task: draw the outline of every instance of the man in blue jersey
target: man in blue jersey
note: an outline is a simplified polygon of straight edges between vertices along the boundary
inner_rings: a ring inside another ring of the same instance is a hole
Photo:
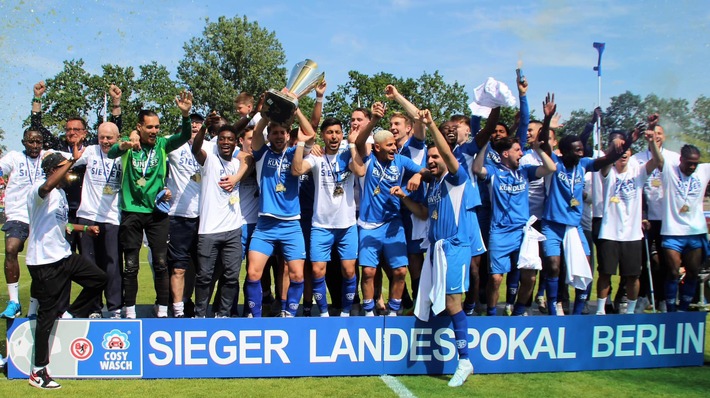
[[[584,174],[588,171],[596,171],[615,162],[639,137],[640,129],[636,128],[626,140],[616,139],[611,150],[605,156],[594,159],[584,156],[584,146],[579,136],[573,135],[563,137],[558,143],[562,156],[552,155],[549,146],[546,150],[556,164],[556,171],[551,175],[548,190],[548,195],[543,215],[542,232],[546,239],[543,244],[544,252],[543,270],[546,280],[546,289],[548,309],[551,315],[557,315],[557,297],[563,241],[569,226],[577,229],[586,256],[590,257],[590,249],[581,229],[583,194],[583,182]],[[581,314],[586,300],[586,290],[577,289],[575,300],[574,314]],[[554,102],[554,95],[550,98],[549,93],[546,103]]]
[[[541,143],[537,141],[532,144],[534,149],[544,162],[542,167],[531,165],[520,166],[520,160],[523,155],[520,144],[516,138],[506,137],[492,143],[492,147],[500,158],[500,163],[484,162],[487,158],[488,146],[484,146],[474,162],[473,171],[479,179],[487,182],[492,210],[489,253],[490,263],[489,277],[487,287],[487,315],[495,315],[499,289],[504,273],[511,277],[510,271],[514,266],[517,270],[517,262],[523,240],[523,232],[530,215],[528,197],[529,181],[541,178],[552,173],[556,166],[540,147]],[[525,315],[526,307],[535,283],[536,269],[520,269],[520,288],[517,295],[517,300],[512,311],[512,315]],[[552,115],[547,111],[554,108],[554,103],[545,104],[546,121],[548,125]]]
[[[368,316],[374,316],[374,278],[379,262],[380,253],[384,255],[393,271],[389,305],[390,315],[395,315],[401,309],[402,295],[408,262],[404,231],[400,210],[400,201],[389,191],[392,187],[401,185],[406,172],[414,174],[407,184],[408,191],[417,191],[423,176],[427,179],[431,176],[427,168],[422,168],[410,159],[397,153],[397,145],[394,135],[386,130],[380,130],[374,136],[373,152],[369,153],[367,138],[374,127],[384,115],[384,106],[377,102],[373,106],[373,117],[366,127],[359,134],[355,143],[366,167],[365,176],[360,178],[361,196],[358,224],[360,228],[359,246],[359,257],[362,273],[363,308]]]
[[[391,190],[416,214],[429,220],[428,238],[432,246],[428,255],[433,269],[425,275],[432,275],[438,272],[446,274],[427,280],[423,278],[420,286],[421,290],[416,311],[418,316],[425,315],[423,319],[428,319],[428,306],[421,308],[422,304],[429,295],[429,290],[440,291],[442,286],[431,286],[434,280],[444,281],[445,297],[437,297],[432,303],[435,313],[444,307],[438,301],[444,298],[446,311],[452,318],[455,340],[459,357],[458,367],[448,385],[452,387],[460,387],[474,370],[469,358],[467,332],[467,318],[462,306],[462,294],[468,290],[471,247],[481,242],[480,230],[472,230],[472,226],[477,226],[475,207],[475,194],[467,173],[451,150],[450,146],[431,118],[431,114],[428,110],[420,111],[420,119],[427,124],[431,132],[435,146],[429,148],[427,166],[434,179],[429,185],[426,193],[427,207],[408,199],[400,187],[395,187]],[[472,236],[478,236],[477,242],[472,240]]]
[[[262,286],[260,282],[264,268],[276,245],[280,244],[287,262],[290,282],[287,295],[287,310],[282,310],[281,317],[294,317],[297,311],[303,294],[304,276],[303,272],[306,250],[302,230],[299,222],[300,216],[300,207],[298,198],[299,186],[299,178],[291,173],[291,166],[296,147],[287,148],[289,126],[279,123],[271,122],[262,109],[262,117],[256,125],[251,143],[261,193],[259,197],[259,212],[256,229],[254,230],[248,255],[249,267],[247,274],[245,293],[253,317],[261,317]],[[298,108],[295,114],[303,131],[299,131],[299,142],[313,144],[315,134],[308,120]],[[268,144],[266,146],[263,131],[268,126]]]

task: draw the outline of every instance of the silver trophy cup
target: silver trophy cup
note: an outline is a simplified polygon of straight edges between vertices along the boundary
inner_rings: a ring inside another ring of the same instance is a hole
[[[317,68],[317,62],[307,59],[298,63],[293,67],[290,77],[286,86],[289,92],[293,93],[298,98],[294,98],[274,89],[268,90],[264,103],[266,116],[273,121],[283,123],[291,119],[298,105],[298,99],[309,93],[313,89],[325,79],[325,72],[318,73]]]

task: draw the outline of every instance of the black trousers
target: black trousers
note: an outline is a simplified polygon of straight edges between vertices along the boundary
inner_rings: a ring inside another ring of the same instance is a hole
[[[49,362],[49,338],[54,322],[61,314],[61,296],[70,289],[72,280],[84,288],[69,307],[68,312],[76,317],[87,317],[92,311],[96,297],[100,295],[107,281],[106,274],[93,263],[75,253],[55,263],[35,266],[28,265],[28,269],[32,278],[31,289],[31,295],[38,300],[39,305],[35,335],[35,367],[45,367]]]
[[[108,311],[120,310],[123,304],[122,293],[122,278],[121,273],[122,269],[121,252],[119,245],[119,225],[115,225],[107,223],[101,223],[82,218],[78,218],[78,224],[85,225],[95,225],[99,226],[100,230],[99,236],[93,237],[87,233],[83,233],[81,237],[82,256],[93,262],[106,273],[108,278],[104,293],[106,301],[106,306]],[[97,296],[92,312],[101,312],[102,307],[101,296]]]

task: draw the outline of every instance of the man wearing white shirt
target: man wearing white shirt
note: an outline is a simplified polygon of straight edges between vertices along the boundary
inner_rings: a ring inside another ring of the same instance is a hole
[[[9,296],[9,302],[0,317],[12,319],[21,314],[21,307],[19,299],[19,283],[20,271],[18,259],[18,253],[24,249],[24,245],[29,233],[29,220],[27,210],[27,196],[31,187],[36,181],[44,179],[44,172],[40,169],[43,141],[42,133],[29,129],[24,132],[22,142],[25,148],[24,152],[11,151],[0,159],[0,170],[2,174],[8,181],[5,193],[5,203],[6,221],[2,228],[5,233],[5,251],[4,270]],[[34,316],[36,312],[36,301],[31,298],[28,316]]]
[[[122,296],[121,262],[118,241],[118,233],[120,222],[118,207],[118,199],[122,170],[122,163],[117,159],[109,159],[107,154],[112,145],[119,141],[119,129],[113,122],[105,122],[98,127],[98,135],[99,145],[93,145],[86,147],[79,159],[75,162],[75,166],[86,166],[82,187],[81,202],[77,212],[78,223],[98,227],[100,232],[98,236],[92,236],[88,234],[82,234],[81,238],[82,255],[90,261],[98,265],[107,275],[107,284],[105,290],[106,306],[112,318],[121,318]],[[97,296],[95,300],[90,318],[101,318],[101,297]]]
[[[237,131],[232,125],[223,125],[218,132],[216,145],[206,150],[202,148],[204,140],[205,129],[201,129],[194,139],[192,151],[201,168],[202,183],[200,195],[200,220],[198,232],[198,264],[195,285],[195,318],[205,318],[214,282],[218,278],[214,275],[216,259],[221,256],[223,267],[223,283],[220,288],[221,293],[219,311],[214,316],[220,318],[229,317],[238,287],[242,260],[241,229],[243,222],[239,200],[239,188],[225,189],[219,185],[235,174],[237,183],[246,172],[249,167],[232,156],[239,136]]]
[[[666,286],[666,305],[669,312],[676,311],[676,295],[680,292],[680,301],[677,310],[686,311],[694,296],[697,286],[698,272],[708,251],[707,226],[703,213],[703,198],[710,176],[710,163],[699,163],[700,151],[696,146],[686,145],[681,148],[679,164],[664,163],[661,180],[664,192],[663,205],[663,223],[661,231],[663,253],[670,270]],[[681,266],[685,268],[685,279],[679,290],[679,270]]]
[[[646,215],[644,219],[649,223],[644,222],[646,230],[646,236],[648,241],[654,294],[657,299],[655,300],[661,311],[665,313],[665,285],[668,266],[663,255],[661,255],[661,230],[663,222],[663,202],[664,192],[661,180],[662,172],[660,168],[656,168],[646,181],[644,188],[644,196]],[[662,126],[656,125],[654,129],[655,140],[666,163],[675,164],[679,162],[680,154],[664,147],[665,133]],[[651,159],[651,152],[647,150],[636,154],[631,158],[636,160],[639,165],[643,165]],[[640,278],[641,282],[640,296],[645,296],[644,292],[649,282],[645,279],[647,274],[643,271]],[[644,304],[649,300],[643,300]],[[637,305],[637,311],[641,308]],[[641,306],[645,309],[645,305]]]
[[[358,246],[358,238],[355,214],[355,199],[354,188],[355,176],[363,177],[365,169],[354,143],[357,134],[350,134],[348,138],[348,151],[339,151],[343,136],[342,123],[338,119],[326,118],[321,125],[321,133],[325,146],[325,153],[320,157],[310,156],[303,158],[304,144],[298,144],[296,150],[291,172],[300,176],[312,170],[315,188],[314,214],[312,219],[310,256],[313,267],[313,291],[322,316],[328,316],[328,308],[325,283],[326,265],[331,257],[331,248],[336,244],[341,259],[343,278],[343,302],[341,316],[349,316],[357,286],[356,269]]]
[[[642,262],[641,256],[643,243],[642,222],[642,190],[649,175],[658,167],[663,167],[663,159],[655,142],[652,131],[647,131],[646,138],[653,157],[641,167],[630,167],[631,153],[630,148],[612,165],[607,166],[601,170],[603,191],[604,217],[602,218],[598,244],[599,277],[597,287],[597,315],[605,315],[605,305],[611,283],[611,275],[615,274],[618,266],[620,274],[625,280],[628,299],[627,314],[633,314],[636,306]]]
[[[66,233],[78,229],[96,236],[98,232],[98,227],[75,224],[67,224],[69,208],[65,193],[61,188],[67,184],[67,173],[74,163],[74,159],[65,159],[61,154],[53,153],[42,159],[42,168],[48,179],[35,182],[28,193],[27,206],[31,228],[29,235],[26,262],[32,279],[31,294],[40,302],[34,336],[34,366],[30,374],[29,384],[40,389],[57,389],[61,387],[49,375],[46,368],[49,362],[50,349],[49,344],[50,333],[59,313],[63,295],[70,287],[72,281],[81,285],[83,289],[63,317],[87,317],[91,311],[96,296],[100,294],[106,282],[106,274],[94,264],[78,254],[72,253],[70,245],[66,238]]]

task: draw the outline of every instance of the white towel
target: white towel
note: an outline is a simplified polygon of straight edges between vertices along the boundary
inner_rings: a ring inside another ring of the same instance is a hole
[[[443,247],[444,240],[435,241],[433,256],[430,256],[427,252],[421,272],[418,296],[415,304],[414,315],[419,319],[425,322],[429,320],[430,310],[437,314],[445,310],[446,306],[446,282],[447,262]],[[433,263],[429,258],[433,257]]]
[[[572,286],[576,289],[584,290],[592,282],[593,278],[592,274],[577,227],[567,226],[565,232],[563,243],[566,268],[567,268],[567,284]]]
[[[469,106],[474,116],[488,117],[492,108],[503,106],[515,107],[517,104],[516,96],[511,91],[506,84],[498,81],[491,77],[489,77],[484,84],[480,85],[474,89],[474,100]]]
[[[518,269],[527,269],[542,270],[542,262],[539,253],[539,244],[538,242],[546,240],[545,236],[531,226],[537,221],[537,217],[535,215],[531,215],[524,228],[524,233],[522,242],[519,253],[518,262]]]

